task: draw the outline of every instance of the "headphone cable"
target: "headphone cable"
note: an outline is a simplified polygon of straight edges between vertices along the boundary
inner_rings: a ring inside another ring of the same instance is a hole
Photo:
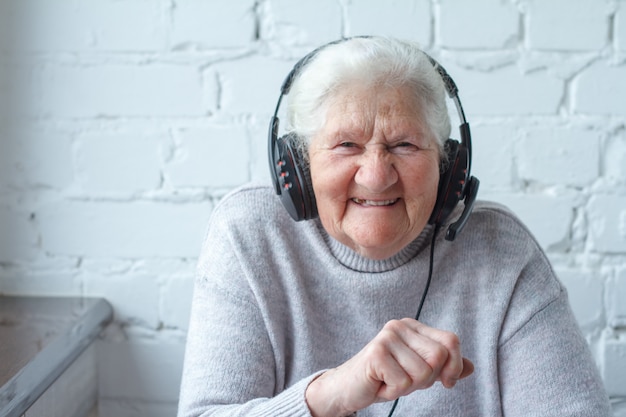
[[[431,243],[430,253],[429,268],[427,281],[415,316],[415,320],[418,320],[421,312],[431,283],[432,277],[433,268],[434,260],[434,253],[436,237],[438,233],[440,226],[439,224],[435,224],[434,230]],[[394,401],[391,409],[387,417],[392,417],[393,414],[399,402],[399,398],[394,400]]]

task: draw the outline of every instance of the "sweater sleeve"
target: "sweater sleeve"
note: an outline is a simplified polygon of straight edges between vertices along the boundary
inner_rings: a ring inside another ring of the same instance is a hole
[[[274,350],[266,329],[264,320],[253,293],[247,285],[247,278],[238,260],[242,255],[237,248],[229,226],[217,217],[211,222],[199,263],[192,304],[178,410],[178,417],[223,416],[244,416],[311,417],[305,399],[305,389],[316,375],[312,375],[286,388],[277,383]]]
[[[553,278],[553,284],[557,286],[556,296],[538,310],[500,346],[498,362],[503,412],[506,417],[529,416],[593,416],[602,417],[611,415],[609,402],[597,369],[586,342],[579,329],[570,308],[565,289]],[[541,299],[542,295],[536,294],[535,299]]]
[[[591,352],[571,310],[566,290],[556,276],[545,253],[527,228],[507,208],[491,203],[483,203],[472,214],[473,225],[469,223],[461,239],[468,239],[469,247],[478,248],[471,252],[469,270],[480,271],[484,264],[492,273],[483,273],[482,287],[472,286],[481,296],[488,295],[489,299],[481,298],[481,305],[476,309],[480,322],[492,323],[493,327],[485,326],[477,343],[484,348],[476,356],[489,361],[480,363],[475,373],[483,377],[475,395],[499,395],[499,410],[492,410],[491,415],[500,414],[507,417],[611,416],[610,403]],[[491,335],[497,340],[493,357],[489,346]]]

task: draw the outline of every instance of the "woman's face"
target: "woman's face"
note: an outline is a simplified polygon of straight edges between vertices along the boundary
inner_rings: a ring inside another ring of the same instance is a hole
[[[419,235],[428,221],[436,199],[439,177],[439,153],[436,141],[424,122],[420,107],[411,96],[398,89],[370,89],[357,87],[338,94],[328,108],[326,123],[312,139],[309,148],[312,181],[321,222],[329,235],[362,255],[372,259],[385,259],[397,253]]]

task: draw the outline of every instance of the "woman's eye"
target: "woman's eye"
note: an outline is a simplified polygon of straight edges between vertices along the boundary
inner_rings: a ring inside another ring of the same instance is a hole
[[[362,150],[358,143],[349,141],[344,141],[342,142],[337,142],[333,148],[336,153],[343,155],[353,155],[358,153]]]
[[[402,152],[402,153],[411,152],[419,150],[419,148],[414,144],[410,142],[399,142],[391,147],[391,151]]]
[[[341,142],[337,144],[336,150],[339,152],[346,154],[354,154],[354,153],[359,151],[359,149],[360,149],[358,144],[354,142],[344,141],[346,142]]]

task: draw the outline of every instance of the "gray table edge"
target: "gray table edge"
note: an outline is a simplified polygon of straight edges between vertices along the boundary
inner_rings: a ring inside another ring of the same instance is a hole
[[[68,330],[42,349],[32,360],[0,388],[0,417],[20,417],[80,355],[98,336],[107,325],[112,321],[113,313],[111,305],[104,299],[96,299],[94,304],[71,325]]]

